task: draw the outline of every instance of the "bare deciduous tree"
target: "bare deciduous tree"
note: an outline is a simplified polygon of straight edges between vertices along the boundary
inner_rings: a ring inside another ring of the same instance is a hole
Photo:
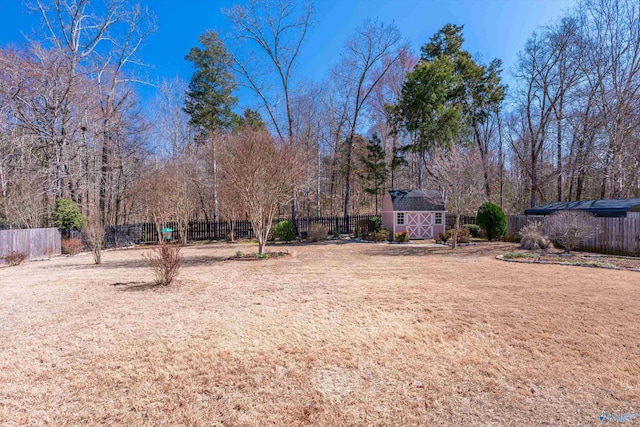
[[[232,190],[240,206],[248,216],[258,241],[260,254],[264,253],[264,247],[271,230],[272,224],[279,207],[291,201],[293,192],[300,186],[304,179],[306,159],[301,156],[302,151],[291,145],[275,141],[267,132],[251,129],[244,129],[232,135],[232,140],[222,162],[222,172],[225,188]]]
[[[439,149],[432,157],[427,171],[431,177],[433,188],[440,188],[445,197],[448,210],[456,215],[453,240],[453,248],[456,248],[461,214],[473,215],[482,201],[483,190],[481,178],[483,173],[480,157],[473,149],[464,147],[454,144],[449,151]]]
[[[388,72],[401,58],[402,50],[400,45],[401,37],[399,29],[393,24],[389,25],[376,21],[367,21],[356,30],[356,34],[347,41],[340,66],[337,70],[340,81],[348,91],[349,130],[346,139],[345,191],[344,192],[344,217],[349,215],[350,189],[353,158],[354,139],[358,130],[359,122],[364,107],[376,87]],[[384,64],[380,68],[378,64]]]
[[[294,143],[294,134],[292,100],[291,92],[294,67],[299,56],[301,47],[312,24],[313,9],[310,3],[304,4],[289,0],[250,0],[246,6],[236,5],[229,9],[223,11],[234,27],[234,39],[240,44],[231,50],[236,70],[244,79],[244,85],[256,93],[265,108],[279,138],[283,142]],[[281,98],[284,97],[284,124],[281,119],[283,115],[278,110]],[[278,82],[276,90],[273,86],[274,81]]]

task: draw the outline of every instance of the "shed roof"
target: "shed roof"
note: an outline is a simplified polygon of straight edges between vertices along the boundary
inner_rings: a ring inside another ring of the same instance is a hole
[[[592,200],[581,201],[561,202],[550,203],[532,208],[524,210],[525,215],[549,215],[560,210],[579,210],[588,212],[600,217],[625,217],[628,211],[637,211],[640,207],[640,198],[635,198],[631,199]]]
[[[390,194],[393,208],[394,211],[445,211],[444,201],[442,196],[439,192],[432,190],[423,191],[421,190],[389,190],[388,193]]]

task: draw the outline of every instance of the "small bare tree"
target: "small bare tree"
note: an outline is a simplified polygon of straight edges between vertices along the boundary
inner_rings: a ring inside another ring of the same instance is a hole
[[[479,155],[471,148],[465,148],[454,144],[450,151],[440,150],[433,155],[428,168],[428,173],[434,181],[434,185],[439,185],[446,197],[448,209],[456,215],[453,240],[453,249],[457,244],[461,215],[474,213],[482,199],[482,168]]]
[[[259,243],[259,253],[264,254],[264,247],[270,232],[278,208],[291,201],[294,192],[304,180],[306,163],[302,157],[301,151],[292,145],[275,141],[267,132],[253,129],[244,129],[231,136],[231,143],[222,162],[222,171],[223,187],[228,188],[235,197],[239,205],[247,214]]]
[[[104,227],[96,214],[95,216],[90,217],[82,231],[83,236],[86,243],[92,254],[95,264],[101,264],[101,251],[103,247],[105,234]]]
[[[571,250],[579,246],[584,240],[592,235],[593,223],[592,216],[585,212],[572,210],[559,211],[549,216],[546,220],[544,226],[546,233],[553,242],[564,248],[566,253],[570,253]]]
[[[147,260],[155,275],[155,284],[161,286],[167,286],[171,284],[180,270],[182,259],[181,251],[182,245],[161,242],[148,253],[142,255]]]

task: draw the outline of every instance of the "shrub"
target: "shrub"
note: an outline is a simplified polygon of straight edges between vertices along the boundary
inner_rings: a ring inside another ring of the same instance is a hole
[[[480,227],[486,231],[488,240],[500,239],[507,232],[507,224],[505,214],[499,206],[489,202],[485,202],[478,210],[476,218],[476,222]]]
[[[389,230],[385,229],[381,229],[381,230],[370,233],[369,236],[370,240],[377,242],[385,241],[389,240],[390,233]]]
[[[382,221],[380,217],[379,216],[375,216],[370,219],[373,226],[373,230],[370,231],[380,231],[382,228]]]
[[[315,242],[326,239],[328,235],[328,227],[322,224],[312,224],[309,226],[308,237],[311,241]]]
[[[181,252],[182,246],[178,244],[176,244],[161,242],[148,253],[142,255],[147,260],[155,275],[155,284],[158,285],[167,286],[171,284],[177,275],[181,266],[182,258]]]
[[[588,213],[580,211],[568,211],[558,211],[548,217],[545,222],[544,229],[551,241],[565,249],[565,252],[568,253],[575,248],[585,239],[591,236],[592,232],[592,218]]]
[[[10,266],[15,266],[19,265],[27,259],[27,254],[22,252],[16,251],[12,251],[4,257],[5,262]]]
[[[520,246],[523,248],[529,250],[537,250],[541,249],[546,251],[552,247],[551,241],[542,234],[542,224],[538,221],[534,221],[523,227],[519,232],[520,237],[521,235]]]
[[[243,255],[244,254],[240,251],[237,251],[236,253],[236,257],[241,258]]]
[[[536,258],[537,256],[536,254],[532,253],[516,253],[510,252],[503,255],[504,260],[505,259],[510,259],[529,258]]]
[[[84,248],[84,244],[80,238],[61,238],[61,249],[63,254],[76,255],[81,252]]]
[[[274,235],[280,239],[288,243],[296,238],[296,231],[294,226],[292,222],[288,220],[284,220],[277,223],[274,228]]]
[[[461,226],[458,230],[458,243],[469,243],[471,240],[471,235],[469,234],[469,230]],[[445,233],[445,237],[447,239],[442,241],[444,242],[453,241],[453,234],[454,230],[455,229],[451,228]]]
[[[469,233],[472,238],[481,238],[481,234],[482,230],[478,225],[474,224],[466,224],[462,226],[469,232]]]
[[[63,198],[56,198],[55,205],[53,213],[54,225],[61,230],[74,229],[78,230],[83,228],[85,221],[77,204],[71,200]]]
[[[408,242],[409,240],[408,232],[404,231],[406,232],[396,232],[395,235],[395,241],[398,242]]]
[[[356,223],[356,228],[354,231],[354,237],[368,238],[371,233],[377,231],[375,224],[372,220],[358,220]]]
[[[98,221],[92,220],[83,228],[82,233],[83,236],[88,248],[91,250],[95,265],[101,263],[101,251],[103,247],[104,243],[104,239],[105,231]]]
[[[458,236],[457,243],[469,243],[471,239],[469,231],[465,227],[460,227],[458,232]],[[454,230],[453,228],[446,231],[446,233],[440,233],[440,238],[442,242],[453,241]]]

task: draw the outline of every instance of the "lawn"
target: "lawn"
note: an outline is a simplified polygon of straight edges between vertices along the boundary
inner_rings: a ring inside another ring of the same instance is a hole
[[[0,425],[164,425],[223,426],[308,425],[365,426],[436,425],[597,425],[601,413],[640,413],[640,275],[636,272],[503,262],[494,258],[516,246],[500,243],[459,248],[349,243],[278,246],[293,255],[269,260],[242,262],[225,260],[239,250],[250,253],[254,248],[240,244],[193,245],[185,249],[185,265],[175,286],[155,291],[145,285],[153,278],[139,248],[104,252],[102,266],[93,266],[91,256],[65,257],[0,269]]]

